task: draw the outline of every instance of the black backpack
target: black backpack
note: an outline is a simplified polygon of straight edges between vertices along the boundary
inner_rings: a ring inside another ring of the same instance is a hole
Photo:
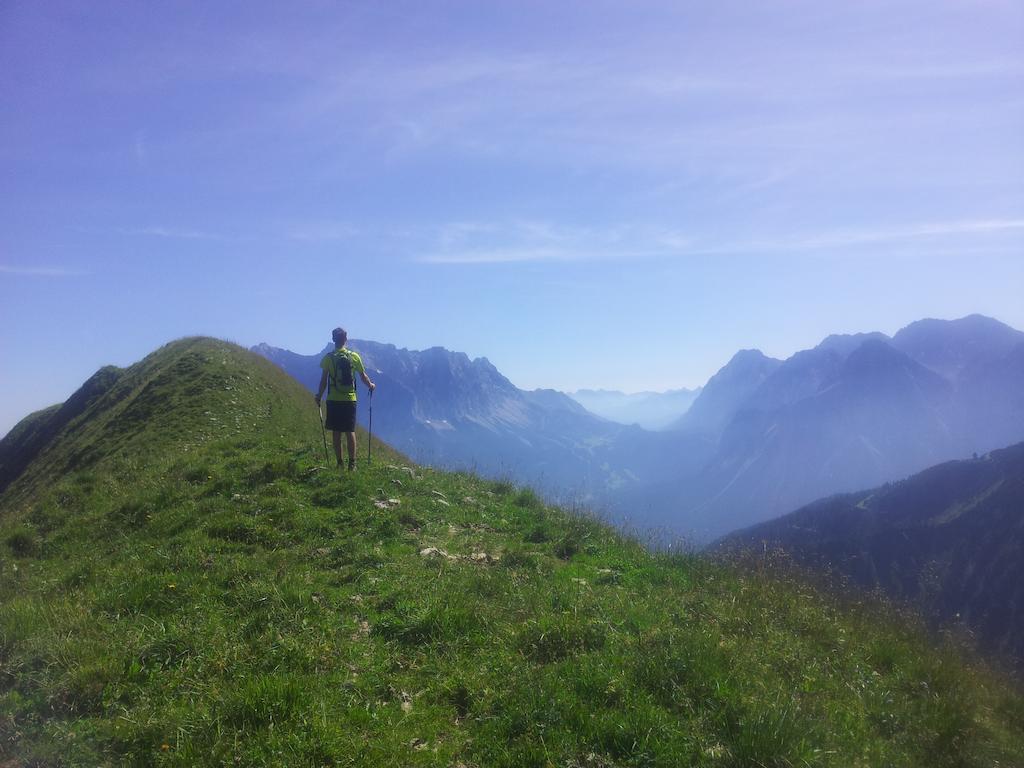
[[[354,389],[354,380],[351,357],[343,350],[339,350],[331,353],[332,364],[329,376],[330,382],[330,391],[334,391],[340,388],[350,389]]]

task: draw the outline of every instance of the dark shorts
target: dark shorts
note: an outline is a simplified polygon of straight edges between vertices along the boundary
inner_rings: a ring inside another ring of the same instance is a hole
[[[338,401],[326,400],[326,429],[341,432],[354,432],[356,421],[356,401]]]

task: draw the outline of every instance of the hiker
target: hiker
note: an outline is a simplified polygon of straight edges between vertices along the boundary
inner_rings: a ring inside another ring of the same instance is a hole
[[[341,434],[346,433],[349,471],[356,469],[356,440],[355,433],[357,396],[354,373],[358,373],[372,395],[375,385],[366,374],[360,354],[345,348],[348,333],[341,327],[332,330],[332,338],[336,349],[322,358],[320,365],[322,374],[315,400],[319,408],[325,390],[330,382],[327,398],[326,429],[332,430],[332,440],[338,466],[342,466]]]

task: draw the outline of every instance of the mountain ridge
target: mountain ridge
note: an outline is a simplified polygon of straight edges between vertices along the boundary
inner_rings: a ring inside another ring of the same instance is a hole
[[[549,497],[593,499],[609,484],[633,484],[621,461],[616,461],[610,473],[603,470],[610,447],[633,429],[594,415],[564,394],[549,390],[520,391],[485,358],[470,359],[467,355],[437,347],[417,352],[371,341],[352,339],[348,346],[361,354],[364,363],[379,386],[374,395],[374,428],[382,437],[417,460],[440,466],[475,470],[494,477],[510,475],[544,491]],[[319,379],[319,356],[301,356],[264,345],[253,350],[285,366],[285,370],[313,391]],[[368,426],[368,399],[362,396],[358,408],[358,423]]]
[[[931,321],[922,326],[928,333],[927,346],[904,342],[899,350],[881,333],[829,338],[816,348],[795,354],[766,375],[744,400],[733,403],[731,415],[717,436],[718,448],[694,481],[701,486],[682,513],[700,521],[711,536],[780,515],[822,496],[867,487],[912,473],[939,462],[997,449],[1024,438],[1024,365],[1017,364],[1017,354],[1024,361],[1024,349],[1006,343],[1024,335],[994,320],[975,316],[957,321]],[[934,348],[972,363],[960,369],[956,381],[949,380],[924,363],[935,360]],[[1001,341],[988,345],[976,335],[995,328]],[[982,351],[969,356],[960,347]]]

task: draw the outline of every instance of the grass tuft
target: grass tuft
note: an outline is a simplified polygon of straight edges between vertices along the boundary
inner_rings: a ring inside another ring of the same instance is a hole
[[[22,524],[17,526],[7,534],[4,540],[11,552],[15,555],[21,557],[30,557],[38,553],[39,549],[39,540],[35,531],[27,525]]]
[[[545,619],[528,623],[519,636],[518,643],[519,650],[530,659],[538,663],[549,663],[561,660],[577,654],[599,649],[605,647],[606,629],[595,622],[580,621],[565,619]]]

